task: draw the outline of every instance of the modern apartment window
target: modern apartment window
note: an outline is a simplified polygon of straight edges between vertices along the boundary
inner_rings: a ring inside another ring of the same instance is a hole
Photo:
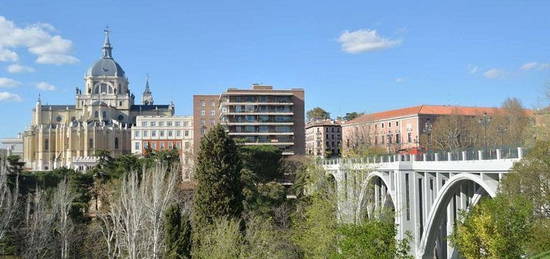
[[[173,133],[170,129],[168,132],[168,137],[172,137],[173,135]]]
[[[140,131],[138,130],[136,130],[134,135],[135,137],[139,137],[140,135]]]
[[[211,110],[210,114],[211,116],[215,116],[215,110]]]
[[[49,140],[47,137],[44,141],[44,150],[47,151],[49,150]]]
[[[203,107],[207,106],[206,105],[205,101],[201,101],[201,106]]]
[[[142,123],[142,127],[146,127],[147,126],[147,122],[143,121]]]
[[[205,110],[201,110],[201,116],[205,116],[206,115],[206,111]]]
[[[185,130],[184,136],[187,136],[185,137],[189,136],[189,130]]]
[[[144,129],[143,134],[144,137],[148,137],[148,132],[149,131],[145,130]]]
[[[410,220],[410,205],[409,188],[409,175],[407,172],[405,175],[405,193],[406,211],[406,216],[407,220]]]
[[[180,121],[176,121],[175,124],[176,128],[177,127],[181,126],[181,122]]]
[[[165,135],[165,134],[164,130],[160,130],[162,131],[159,131],[160,137],[164,137]]]
[[[172,122],[170,121],[168,121],[167,124],[168,127],[171,127],[172,126]]]
[[[164,122],[161,121],[158,123],[159,127],[163,127],[164,126]]]
[[[140,150],[140,143],[139,142],[135,142],[135,148],[136,150]]]
[[[181,136],[181,130],[176,130],[176,136],[179,137]]]
[[[151,121],[150,124],[151,128],[152,127],[156,126],[156,122],[155,121]]]
[[[157,131],[156,130],[152,130],[151,132],[151,136],[154,137],[156,137],[157,133],[156,135]]]

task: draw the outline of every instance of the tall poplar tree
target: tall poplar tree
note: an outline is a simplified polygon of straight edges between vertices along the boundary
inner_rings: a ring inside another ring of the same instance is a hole
[[[197,184],[194,195],[192,218],[194,234],[195,233],[200,235],[200,231],[203,227],[213,223],[216,218],[223,217],[236,218],[240,217],[243,207],[242,201],[243,201],[241,177],[241,162],[235,142],[229,137],[222,126],[218,125],[213,128],[202,138],[197,158],[194,176],[197,182]]]

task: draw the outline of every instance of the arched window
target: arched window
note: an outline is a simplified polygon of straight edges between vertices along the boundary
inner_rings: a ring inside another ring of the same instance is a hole
[[[118,137],[115,137],[115,149],[118,149],[119,148],[119,144]]]
[[[108,90],[109,94],[112,94],[113,92],[113,90],[111,86],[108,86]]]
[[[99,116],[99,115],[98,111],[95,111],[94,116],[96,118],[100,117]]]
[[[107,115],[106,111],[104,111],[102,112],[103,120],[106,120],[107,119]]]
[[[99,94],[99,86],[96,86],[94,89],[94,94]]]
[[[124,116],[123,115],[119,115],[118,117],[118,121],[123,121],[124,120]]]
[[[107,93],[107,85],[105,84],[101,84],[101,93]]]

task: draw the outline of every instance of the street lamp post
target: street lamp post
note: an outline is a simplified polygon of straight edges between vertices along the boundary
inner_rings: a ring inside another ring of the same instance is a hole
[[[487,128],[491,120],[491,117],[486,114],[488,113],[483,113],[482,117],[479,119],[479,123],[481,124],[484,129],[484,149],[487,150]]]
[[[497,132],[501,139],[501,146],[504,146],[504,137],[508,129],[504,126],[500,126],[498,127],[497,128]]]

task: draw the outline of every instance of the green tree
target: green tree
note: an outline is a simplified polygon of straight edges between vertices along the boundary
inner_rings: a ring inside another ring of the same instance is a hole
[[[365,113],[352,112],[348,112],[350,113],[346,113],[345,116],[342,117],[343,120],[348,121],[355,119],[363,115]]]
[[[8,173],[13,174],[18,174],[22,172],[25,164],[23,161],[20,161],[20,156],[16,155],[11,155],[7,157],[8,166],[7,169]]]
[[[256,178],[262,182],[267,182],[280,179],[282,177],[282,173],[280,169],[280,162],[282,158],[282,151],[278,147],[270,145],[262,145],[258,146],[240,146],[239,150],[240,154],[242,160],[243,168],[248,169],[253,172]]]
[[[526,256],[527,246],[532,239],[533,219],[533,208],[528,201],[520,197],[510,197],[502,195],[498,195],[493,199],[485,198],[468,213],[464,212],[462,214],[463,222],[458,224],[451,238],[451,242],[465,258],[520,258]]]
[[[550,214],[548,208],[550,208],[550,185],[547,183],[550,178],[550,141],[538,141],[522,160],[516,163],[509,174],[503,179],[502,188],[503,194],[512,197],[521,197],[525,199],[533,205],[536,228],[533,229],[533,239],[528,244],[530,254],[538,253],[550,250]]]
[[[413,258],[408,255],[410,237],[403,240],[396,240],[397,230],[393,222],[389,220],[369,219],[360,224],[346,224],[339,226],[338,230],[339,238],[338,244],[339,252],[335,258]]]
[[[319,107],[316,107],[306,112],[307,121],[317,120],[321,120],[330,119],[330,113]]]
[[[184,258],[191,258],[191,223],[189,217],[187,213],[182,214],[181,209],[178,205],[172,205],[165,213],[165,222],[164,226],[165,232],[166,258],[171,258],[175,259]]]
[[[221,217],[239,218],[243,209],[243,201],[241,177],[241,162],[235,142],[229,137],[222,126],[218,125],[210,130],[206,135],[202,137],[200,148],[197,157],[194,176],[197,183],[194,195],[192,219],[193,225],[193,229],[198,230],[202,227],[212,224],[214,219]]]
[[[326,172],[312,163],[302,172],[306,175],[302,178],[304,190],[307,190],[308,195],[301,198],[298,205],[292,221],[293,232],[292,239],[302,251],[306,258],[325,258],[330,255],[335,255],[337,251],[337,217],[336,194],[334,184],[331,179],[326,177]]]

